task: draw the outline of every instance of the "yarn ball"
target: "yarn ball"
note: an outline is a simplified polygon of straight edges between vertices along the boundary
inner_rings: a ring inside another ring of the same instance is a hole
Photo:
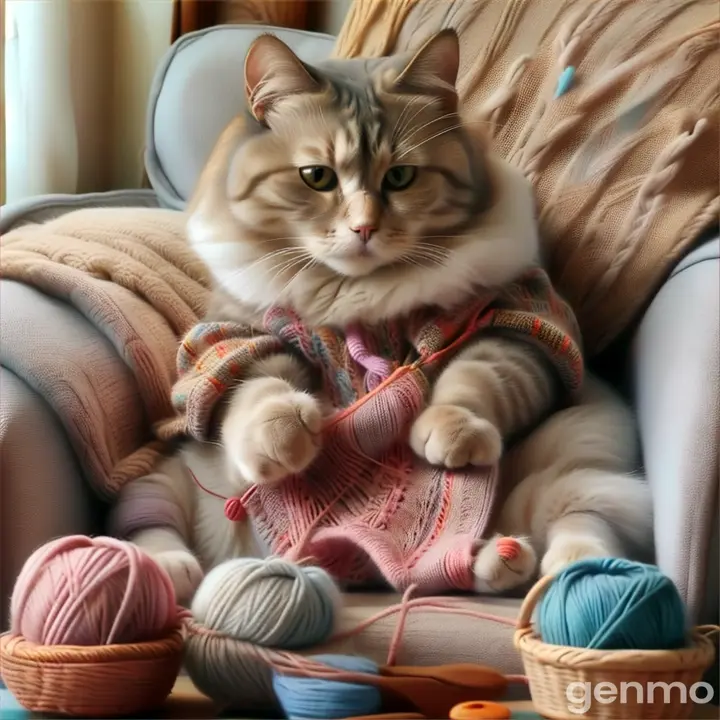
[[[273,688],[287,719],[333,719],[376,714],[381,710],[382,696],[377,686],[306,677],[292,677],[274,673],[273,678]],[[372,674],[379,674],[378,665],[367,658],[341,655],[316,655],[312,659],[330,666],[347,671]]]
[[[178,614],[173,584],[168,574],[147,555],[134,545],[107,537],[68,536],[50,542],[36,550],[27,560],[16,581],[11,600],[11,631],[33,642],[45,645],[80,645],[87,646],[144,642],[161,638],[178,625]]]
[[[685,606],[674,583],[655,566],[617,558],[584,559],[567,567],[554,578],[539,606],[538,621],[542,640],[550,644],[606,650],[632,649],[643,650],[678,649],[686,646],[688,629]]]
[[[341,593],[328,573],[317,567],[301,566],[276,557],[266,559],[240,558],[227,561],[215,567],[206,575],[196,593],[191,607],[194,618],[206,627],[236,639],[267,647],[286,649],[298,649],[322,643],[332,635],[341,603]]]

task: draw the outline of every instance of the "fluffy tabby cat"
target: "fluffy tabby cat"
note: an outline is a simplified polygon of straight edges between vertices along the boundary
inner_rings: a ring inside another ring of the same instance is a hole
[[[273,36],[260,36],[248,53],[244,72],[249,111],[229,126],[215,148],[189,209],[189,240],[214,274],[218,288],[214,314],[253,324],[272,303],[292,307],[307,324],[344,327],[353,322],[373,323],[405,315],[421,304],[450,308],[472,297],[474,287],[500,287],[540,261],[532,193],[522,174],[492,154],[470,124],[459,122],[455,84],[459,61],[458,41],[454,31],[442,31],[410,58],[332,61],[310,68]],[[499,520],[498,532],[519,537],[523,551],[515,561],[502,563],[493,542],[482,546],[474,566],[478,591],[501,592],[528,580],[536,571],[539,552],[542,572],[552,572],[581,557],[622,555],[651,543],[651,507],[647,484],[633,473],[638,461],[633,419],[625,405],[598,381],[588,378],[581,404],[555,412],[559,396],[554,374],[536,350],[512,339],[484,337],[463,351],[440,373],[429,404],[413,425],[409,443],[418,455],[447,468],[502,461],[502,482],[510,491]],[[186,472],[189,466],[206,487],[221,494],[238,494],[251,483],[270,483],[304,469],[316,457],[322,412],[321,399],[312,395],[304,366],[294,357],[286,354],[257,364],[251,377],[235,389],[220,421],[219,444],[190,442],[141,483],[173,505],[176,527],[145,527],[131,537],[169,571],[183,600],[193,594],[206,569],[230,557],[258,553],[248,523],[233,524],[224,519],[222,503],[197,488]],[[525,433],[525,438],[503,454],[505,440]]]

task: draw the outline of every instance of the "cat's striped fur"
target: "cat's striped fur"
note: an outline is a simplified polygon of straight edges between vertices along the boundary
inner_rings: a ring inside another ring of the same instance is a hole
[[[307,324],[344,326],[354,322],[373,323],[402,316],[422,304],[451,307],[470,297],[477,286],[500,287],[540,260],[532,193],[523,176],[490,152],[477,126],[460,120],[454,84],[459,62],[457,36],[447,30],[429,41],[413,58],[333,61],[316,68],[303,64],[276,37],[259,37],[248,54],[245,72],[249,111],[226,130],[207,165],[190,208],[189,239],[214,273],[219,288],[213,314],[255,323],[272,303],[293,307]],[[536,552],[543,553],[542,570],[551,572],[582,556],[624,554],[630,542],[649,548],[651,532],[650,497],[643,479],[632,474],[638,462],[632,416],[622,402],[591,377],[580,406],[562,410],[554,373],[533,349],[506,337],[486,337],[449,363],[434,387],[430,404],[412,428],[410,442],[414,451],[431,462],[452,467],[501,461],[508,496],[497,531],[519,536],[523,551],[513,563],[501,563],[493,542],[483,546],[476,563],[477,589],[500,592],[523,582],[536,571]],[[193,486],[186,469],[190,466],[206,487],[221,494],[237,493],[251,483],[276,481],[307,466],[318,452],[317,435],[323,410],[321,399],[313,395],[310,375],[297,359],[283,355],[255,367],[255,377],[236,389],[221,420],[218,445],[191,443],[143,483],[151,494],[165,493],[183,520],[174,527],[149,527],[134,533],[133,540],[148,550],[170,571],[182,596],[192,593],[205,569],[233,555],[255,553],[250,533],[223,520],[222,504]],[[506,443],[539,426],[503,456]]]

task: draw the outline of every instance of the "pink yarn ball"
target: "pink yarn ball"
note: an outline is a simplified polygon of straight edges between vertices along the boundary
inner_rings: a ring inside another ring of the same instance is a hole
[[[11,631],[33,642],[45,645],[98,645],[142,642],[161,638],[178,625],[178,613],[173,585],[167,573],[147,555],[134,545],[107,537],[69,536],[50,542],[36,550],[26,562],[16,581],[11,602]]]

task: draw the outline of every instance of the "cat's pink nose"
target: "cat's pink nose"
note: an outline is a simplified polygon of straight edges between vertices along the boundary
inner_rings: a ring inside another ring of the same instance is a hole
[[[372,236],[376,232],[377,228],[375,226],[368,224],[351,228],[351,230],[359,236],[363,243],[368,243]]]

